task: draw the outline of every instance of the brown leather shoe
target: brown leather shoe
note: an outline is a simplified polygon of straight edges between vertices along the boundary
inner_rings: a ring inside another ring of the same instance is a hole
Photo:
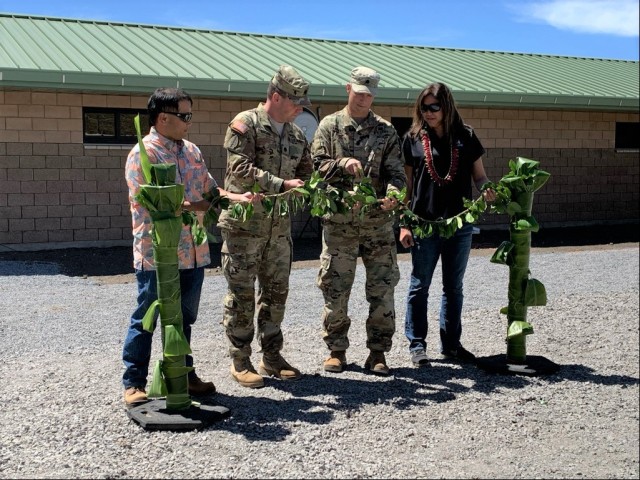
[[[259,388],[264,387],[264,381],[262,376],[258,375],[249,358],[247,356],[242,358],[237,358],[233,359],[230,371],[233,378],[241,385],[248,388]]]
[[[387,376],[390,374],[390,370],[386,363],[386,361],[384,353],[380,351],[372,351],[365,362],[365,368],[369,370],[376,375]]]
[[[213,382],[204,382],[196,375],[194,375],[193,378],[189,378],[188,385],[189,395],[199,396],[214,395],[216,392],[216,388]]]
[[[127,405],[131,405],[146,402],[148,399],[145,389],[142,387],[135,386],[125,389],[124,394],[124,400]]]
[[[337,373],[341,373],[345,369],[347,361],[345,351],[331,351],[330,356],[324,361],[323,366],[324,370],[328,372]]]
[[[271,355],[264,354],[259,366],[259,373],[262,375],[275,377],[284,380],[298,380],[301,376],[300,371],[292,366],[279,354]]]

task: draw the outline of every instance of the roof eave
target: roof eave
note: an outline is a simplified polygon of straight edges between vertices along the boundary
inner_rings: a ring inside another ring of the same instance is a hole
[[[467,106],[502,107],[511,108],[552,109],[570,109],[630,111],[638,111],[640,107],[640,97],[607,97],[587,95],[559,94],[537,94],[510,92],[462,92],[455,92],[456,104]]]
[[[0,72],[0,88],[21,88],[126,94],[139,93],[149,93],[159,86],[173,86],[183,88],[193,96],[261,99],[265,96],[268,82],[244,81],[224,79],[182,78],[169,77],[109,74],[15,70],[7,69]],[[455,94],[457,105],[468,107],[548,109],[638,111],[640,107],[640,97],[603,97],[576,95],[534,94],[522,94],[515,92],[479,92],[457,90]],[[407,106],[411,106],[420,90],[396,88],[380,88],[376,97],[376,103]],[[344,85],[315,85],[311,86],[309,94],[312,101],[342,103],[347,100]]]

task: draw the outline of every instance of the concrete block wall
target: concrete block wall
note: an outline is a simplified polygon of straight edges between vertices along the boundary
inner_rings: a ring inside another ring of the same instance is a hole
[[[105,246],[131,243],[130,220],[124,171],[126,157],[132,145],[111,146],[82,144],[82,107],[145,108],[148,95],[119,95],[0,90],[0,243],[16,248],[55,248],[63,246]],[[552,173],[551,180],[536,195],[533,212],[541,226],[573,225],[638,220],[639,169],[638,152],[616,152],[614,146],[615,122],[638,122],[640,115],[632,113],[563,111],[478,108],[460,108],[466,122],[473,126],[488,152],[484,161],[489,179],[498,181],[508,170],[507,161],[518,155],[541,161],[541,168]],[[221,185],[224,180],[226,157],[222,145],[227,125],[238,112],[256,106],[258,101],[209,98],[194,98],[194,119],[188,138],[201,148],[212,174]],[[294,235],[318,236],[317,222],[304,213],[294,216]],[[374,110],[383,117],[411,117],[411,106],[374,105]],[[344,104],[317,103],[311,107],[320,118],[341,108]],[[506,226],[506,219],[486,214],[480,225],[499,228]]]
[[[489,178],[496,181],[508,172],[508,160],[518,156],[534,159],[540,162],[540,168],[552,174],[550,180],[535,195],[532,212],[541,227],[552,227],[615,223],[638,220],[640,199],[640,166],[638,152],[615,151],[615,131],[617,122],[639,122],[640,115],[633,113],[571,111],[516,110],[479,108],[468,109],[462,108],[461,113],[466,122],[472,125],[487,150],[484,162]],[[485,225],[505,225],[506,219],[499,215],[485,215],[483,221]]]

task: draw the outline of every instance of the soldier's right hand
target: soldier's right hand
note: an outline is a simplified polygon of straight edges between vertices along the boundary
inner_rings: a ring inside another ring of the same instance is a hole
[[[249,203],[253,203],[255,205],[259,204],[265,196],[261,193],[256,193],[246,192],[242,194],[243,200]]]
[[[287,191],[292,189],[295,188],[304,186],[304,181],[300,179],[292,179],[288,180],[284,180],[284,191]]]
[[[345,166],[345,171],[349,174],[357,178],[361,178],[363,175],[363,170],[360,161],[354,158],[349,158]]]

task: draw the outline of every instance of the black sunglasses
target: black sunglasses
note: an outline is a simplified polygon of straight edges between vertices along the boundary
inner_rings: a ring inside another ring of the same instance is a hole
[[[441,110],[441,105],[438,103],[433,103],[431,104],[421,104],[420,108],[422,112],[426,112],[428,111],[433,112],[437,112]]]
[[[164,113],[176,116],[177,117],[181,120],[186,123],[190,123],[192,118],[192,114],[191,112],[187,113],[169,112],[162,112]]]

